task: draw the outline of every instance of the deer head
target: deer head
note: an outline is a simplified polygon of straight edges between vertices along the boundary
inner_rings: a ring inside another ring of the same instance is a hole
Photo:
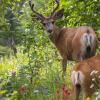
[[[60,9],[60,10],[56,12],[57,8],[58,10],[59,5],[59,1],[57,0],[55,0],[55,1],[57,5],[54,9],[49,16],[44,16],[36,11],[35,9],[34,11],[34,4],[31,3],[31,0],[29,2],[29,4],[31,9],[35,15],[35,17],[39,20],[41,20],[41,22],[46,30],[50,33],[52,33],[52,31],[54,27],[55,24],[54,24],[56,20],[62,17],[64,12],[64,9]]]

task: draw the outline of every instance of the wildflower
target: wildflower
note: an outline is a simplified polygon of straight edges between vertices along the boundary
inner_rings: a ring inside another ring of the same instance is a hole
[[[24,86],[27,87],[29,85],[25,83]]]
[[[91,90],[94,86],[94,84],[93,84],[90,86]]]
[[[22,85],[19,90],[20,94],[25,94],[27,89],[26,90],[26,86]]]
[[[90,74],[90,76],[97,74],[98,74],[99,71],[93,70]]]
[[[92,81],[95,81],[97,79],[93,78]]]
[[[57,89],[56,92],[56,100],[60,100],[60,89]]]
[[[97,77],[100,78],[100,75]]]
[[[39,90],[34,90],[34,93],[39,93]]]
[[[88,96],[86,100],[90,100],[90,96],[89,98]]]
[[[9,76],[14,77],[16,76],[16,71],[14,70],[9,70],[8,73]]]
[[[98,96],[99,94],[99,92],[95,92],[95,95]]]
[[[67,99],[70,94],[66,86],[65,85],[65,84],[62,85],[63,95],[63,100],[67,100]]]
[[[98,74],[99,71],[95,71],[95,74]]]
[[[95,70],[93,70],[90,74],[90,76],[94,75],[95,74]]]
[[[67,99],[70,94],[66,88],[63,92],[63,100],[67,100]]]

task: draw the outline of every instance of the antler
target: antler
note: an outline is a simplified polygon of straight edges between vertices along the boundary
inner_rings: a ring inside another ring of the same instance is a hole
[[[55,0],[55,1],[57,5],[51,13],[51,17],[53,15],[58,8],[59,6],[59,0]]]
[[[34,14],[35,12],[35,16],[40,19],[43,20],[44,18],[44,16],[43,15],[39,13],[34,10],[34,4],[31,3],[31,0],[29,0],[29,4],[31,9],[33,12]]]

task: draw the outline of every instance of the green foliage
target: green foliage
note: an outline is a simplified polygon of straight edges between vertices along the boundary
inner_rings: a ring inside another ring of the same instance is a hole
[[[41,24],[34,20],[32,22],[31,13],[32,13],[29,6],[28,1],[24,0],[15,0],[13,3],[12,0],[6,0],[8,1],[2,0],[0,4],[1,5],[0,12],[0,19],[1,21],[0,30],[5,31],[5,30],[9,31],[13,31],[16,33],[9,36],[14,36],[16,38],[16,42],[19,44],[22,43],[24,38],[25,38],[25,34],[27,35],[26,38],[26,40],[28,36],[25,32],[25,30],[30,29],[32,30],[30,31],[34,33],[32,34],[30,34],[30,36],[36,33],[41,35],[41,33],[44,33],[42,28]],[[88,0],[90,1],[84,0],[60,0],[60,8],[64,8],[64,16],[61,20],[57,21],[57,25],[59,26],[76,27],[84,25],[91,26],[97,31],[99,30],[100,22],[99,24],[100,20],[99,13],[100,13],[99,9],[100,7],[99,0]],[[49,15],[50,13],[53,9],[55,5],[55,3],[50,0],[47,1],[43,0],[42,1],[40,0],[35,1],[33,0],[33,2],[35,5],[35,9],[37,10],[45,16]],[[6,37],[9,37],[5,35],[3,35]],[[46,37],[44,40],[45,41]],[[36,38],[38,38],[37,36]]]
[[[0,46],[0,57],[8,55],[9,56],[11,52],[11,50],[10,49],[6,47]]]
[[[16,58],[12,56],[9,57],[9,60],[5,55],[2,59],[1,55],[10,54],[12,53],[8,47],[4,47],[0,46],[0,97],[2,96],[4,100],[8,99],[13,100],[32,100],[33,97],[37,100],[47,100],[51,97],[55,100],[55,93],[57,89],[57,88],[61,87],[62,83],[61,74],[60,61],[61,59],[56,49],[53,44],[49,41],[48,35],[43,28],[43,27],[40,22],[34,19],[32,19],[31,15],[33,15],[27,0],[1,0],[0,3],[0,44],[4,43],[6,39],[13,38],[15,42],[14,46],[17,45],[17,48],[18,52]],[[64,26],[69,27],[77,27],[83,25],[92,26],[98,33],[98,38],[100,34],[100,26],[100,16],[99,18],[100,12],[100,0],[60,0],[60,5],[59,9],[64,8],[64,17],[56,22],[57,26],[62,27]],[[50,13],[56,5],[52,0],[35,0],[31,1],[35,4],[35,9],[39,12],[43,14],[45,16],[49,15]],[[68,77],[66,82],[64,83],[70,88],[71,88],[70,81],[70,68],[67,69]],[[100,50],[100,46],[97,51],[99,54]],[[71,63],[70,66],[72,66]]]
[[[28,54],[29,53],[22,54],[22,48],[19,49],[19,53],[17,55],[17,59],[14,57],[10,57],[9,59],[5,58],[2,58],[0,61],[1,61],[0,66],[0,81],[2,81],[2,83],[0,83],[0,95],[2,95],[2,98],[5,99],[17,100],[21,99],[22,100],[26,100],[26,97],[28,100],[32,100],[32,98],[36,98],[36,100],[48,100],[51,96],[54,100],[56,98],[55,94],[57,89],[58,88],[62,86],[62,84],[61,73],[58,59],[55,59],[52,54],[47,56],[52,56],[53,59],[39,58],[38,56],[37,59],[31,59],[32,56],[36,58],[37,57],[31,54],[31,50],[30,53]],[[68,75],[70,75],[70,70],[68,67]],[[67,81],[68,84],[70,84],[70,81]],[[70,89],[70,85],[66,85],[69,87]],[[45,59],[44,61],[41,59]],[[68,76],[68,80],[70,80],[69,78]],[[34,54],[36,55],[38,53]],[[30,49],[33,50],[32,48]],[[42,56],[41,54],[40,57]]]
[[[97,23],[100,21],[99,14],[100,13],[98,9],[100,8],[100,5],[97,3],[100,2],[99,0],[88,0],[90,1],[84,0],[74,0],[68,1],[62,0],[61,5],[61,6],[65,8],[65,21],[66,19],[67,26],[77,26],[86,25],[91,26],[96,29],[99,29],[100,23]]]

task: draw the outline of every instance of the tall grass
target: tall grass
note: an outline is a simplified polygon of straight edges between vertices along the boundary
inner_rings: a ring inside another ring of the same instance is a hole
[[[56,98],[56,92],[58,88],[62,88],[62,84],[63,84],[61,76],[61,72],[60,61],[57,61],[59,60],[55,58],[55,60],[49,60],[49,62],[42,62],[44,66],[43,67],[41,63],[39,68],[35,66],[34,67],[34,62],[33,60],[29,61],[29,57],[27,53],[23,54],[23,50],[19,49],[17,54],[17,58],[13,56],[10,56],[9,58],[5,56],[0,58],[0,98],[3,98],[3,100],[9,99],[12,100],[55,100]],[[67,76],[65,81],[64,83],[69,89],[71,88],[70,81],[70,71],[71,67],[68,66],[67,72]],[[31,70],[33,70],[33,73],[31,73]]]

